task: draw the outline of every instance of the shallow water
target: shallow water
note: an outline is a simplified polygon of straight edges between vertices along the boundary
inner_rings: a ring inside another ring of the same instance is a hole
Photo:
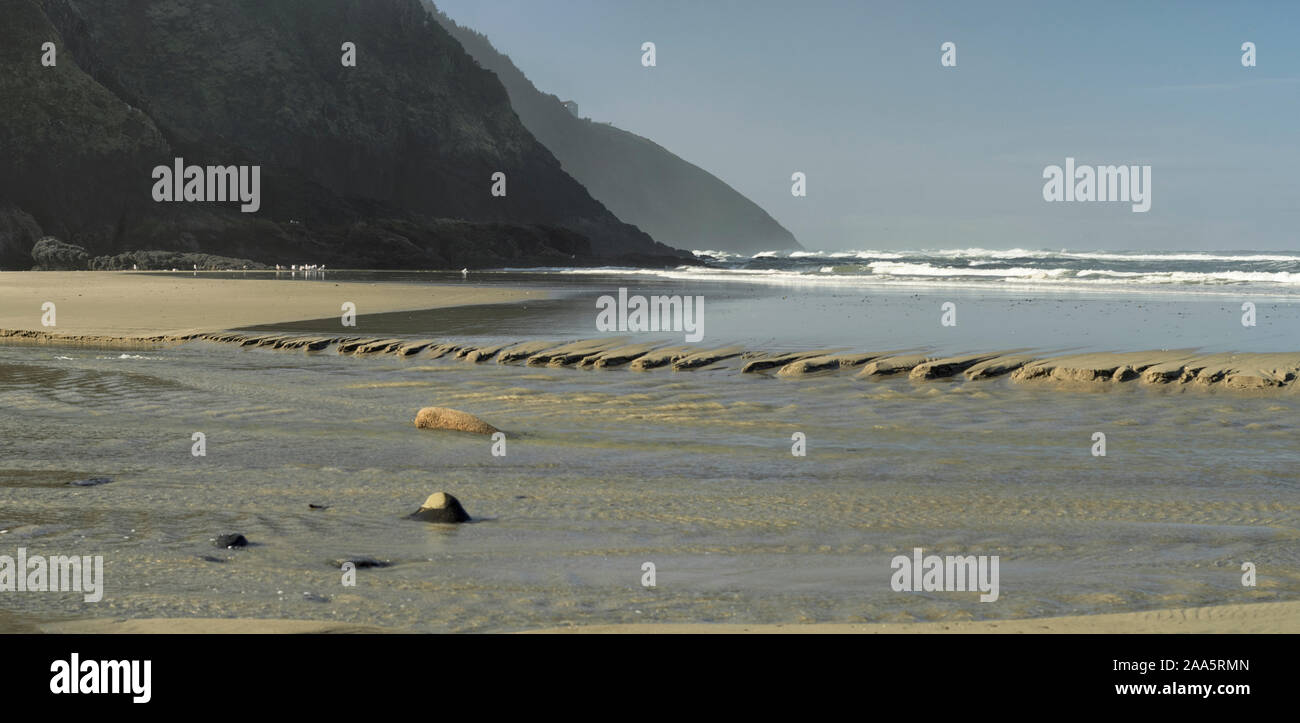
[[[201,342],[129,354],[80,349],[0,347],[0,553],[105,555],[105,600],[89,605],[77,593],[0,593],[0,610],[29,622],[79,617],[230,616],[325,619],[435,631],[506,631],[576,623],[929,621],[1114,612],[1181,606],[1300,599],[1300,400],[1137,386],[1089,393],[989,382],[770,378],[725,368],[692,372],[558,369],[248,349]],[[981,604],[976,593],[906,593],[890,590],[890,559],[917,546],[936,554],[1000,555],[1000,600]],[[430,404],[470,410],[507,431],[507,457],[493,457],[488,438],[414,429],[415,411]],[[401,519],[435,490],[454,493],[478,521],[450,528]],[[356,587],[344,587],[332,560],[357,554],[394,561],[393,568],[360,570]],[[214,550],[210,538],[233,530],[256,544],[244,550]],[[1258,587],[1240,585],[1244,560],[1258,566]],[[641,587],[642,562],[657,566],[657,587]],[[206,434],[207,456],[190,456],[193,432]],[[807,457],[790,455],[795,431],[807,435]],[[1096,431],[1107,434],[1107,457],[1090,454]],[[111,484],[74,488],[69,481],[110,475]],[[522,311],[500,309],[502,317],[527,319]],[[540,332],[566,336],[532,317]]]
[[[598,300],[627,288],[628,296],[675,295],[704,298],[702,347],[742,345],[749,349],[784,350],[827,348],[872,351],[918,348],[954,353],[1026,348],[1039,351],[1189,349],[1211,352],[1293,352],[1300,348],[1300,286],[1139,287],[1131,290],[1044,289],[962,283],[905,286],[823,285],[798,278],[778,284],[708,272],[635,272],[627,270],[584,270],[577,272],[473,272],[466,278],[443,272],[329,272],[308,278],[249,273],[228,275],[264,279],[269,283],[337,283],[340,302],[347,300],[347,282],[384,281],[416,284],[525,286],[548,294],[549,298],[516,305],[469,306],[425,311],[362,315],[355,330],[343,328],[339,317],[254,328],[265,330],[507,340],[562,339],[626,336],[628,332],[605,332],[597,329]],[[638,338],[683,344],[687,335],[680,331],[641,334]],[[1242,326],[1244,303],[1254,305],[1256,326]],[[954,304],[955,326],[943,326],[944,303]]]

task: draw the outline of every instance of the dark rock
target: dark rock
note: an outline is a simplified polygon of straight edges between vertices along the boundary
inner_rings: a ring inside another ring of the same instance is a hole
[[[97,486],[113,482],[112,477],[93,477],[85,479],[77,480],[69,483],[70,486],[87,487]]]
[[[385,560],[380,560],[370,557],[351,557],[334,560],[333,565],[341,569],[345,563],[352,563],[356,569],[387,568],[393,566],[393,562]]]
[[[249,544],[247,539],[241,534],[232,533],[220,535],[212,542],[215,547],[228,549],[237,548],[244,548]]]
[[[309,503],[309,508],[315,510],[325,510],[331,507],[330,505],[326,505],[311,503]]]

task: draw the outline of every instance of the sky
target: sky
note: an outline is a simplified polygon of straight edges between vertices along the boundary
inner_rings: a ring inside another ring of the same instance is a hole
[[[959,2],[844,0],[436,0],[450,17],[485,34],[542,90],[579,103],[582,115],[643,135],[722,179],[768,211],[810,249],[1026,248],[1075,249],[1300,250],[1300,2]],[[1135,214],[1128,203],[1046,202],[1043,170],[1069,157],[1079,165],[1151,165],[1151,210]],[[791,195],[791,175],[798,170],[807,176],[807,196]],[[642,67],[642,42],[655,42],[657,66]],[[942,67],[940,45],[956,44],[956,67]],[[1243,42],[1256,45],[1256,67],[1242,66]]]

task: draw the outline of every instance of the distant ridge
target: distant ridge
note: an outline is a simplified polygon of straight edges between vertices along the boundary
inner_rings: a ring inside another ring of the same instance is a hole
[[[460,25],[439,10],[431,0],[422,0],[437,20],[483,68],[495,72],[509,94],[512,106],[530,132],[557,157],[564,169],[621,220],[639,227],[659,242],[676,248],[754,253],[759,251],[803,249],[794,236],[759,206],[705,170],[682,159],[646,138],[608,125],[575,116],[559,97],[539,91],[507,56],[496,50],[485,35]]]

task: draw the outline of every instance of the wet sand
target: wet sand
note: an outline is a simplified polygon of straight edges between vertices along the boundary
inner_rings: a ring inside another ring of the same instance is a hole
[[[339,283],[328,281],[296,283],[271,283],[264,279],[208,278],[200,271],[191,279],[168,274],[87,271],[83,272],[0,272],[0,329],[68,336],[104,337],[103,341],[222,330],[271,323],[282,323],[341,316],[343,302],[353,302],[358,315],[510,302],[543,297],[545,292],[492,287],[389,283]],[[42,325],[42,306],[46,301],[56,304],[56,327]]]
[[[131,620],[99,619],[59,622],[37,625],[33,632],[52,634],[376,634],[405,632],[399,629],[327,621],[235,618],[144,618]]]
[[[1300,633],[1300,601],[1187,608],[1126,613],[1021,619],[917,623],[845,624],[661,624],[585,625],[524,631],[539,634],[984,634],[1187,634]],[[40,632],[56,634],[202,634],[401,633],[405,630],[352,624],[305,620],[151,618],[131,620],[100,619],[50,623],[36,626]]]
[[[1300,633],[1300,602],[1283,602],[1189,608],[1125,613],[1002,620],[936,622],[930,623],[745,625],[732,624],[628,625],[578,626],[534,631],[538,633],[709,634],[1011,634],[1145,634],[1149,633],[1186,634]]]

